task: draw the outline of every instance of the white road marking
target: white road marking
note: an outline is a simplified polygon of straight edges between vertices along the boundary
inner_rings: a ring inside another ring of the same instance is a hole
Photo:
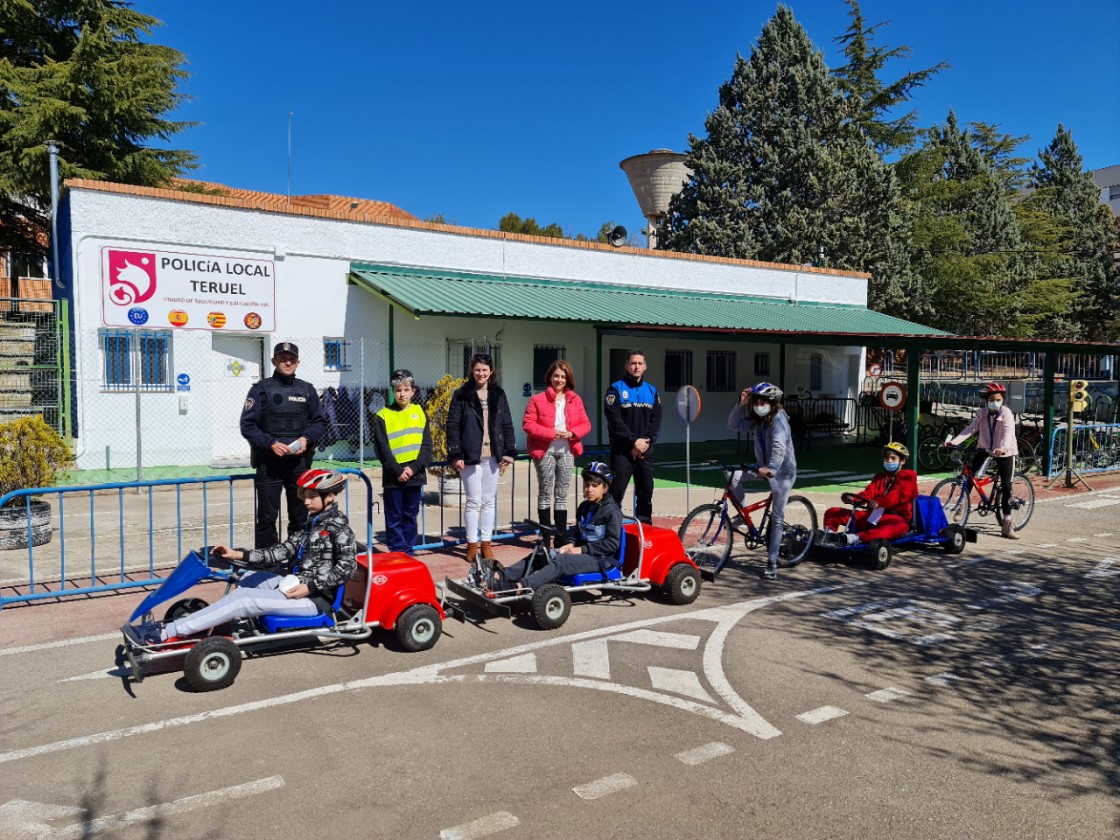
[[[831,705],[828,705],[796,715],[796,719],[811,725],[816,725],[826,721],[847,715],[847,711]]]
[[[644,630],[638,630],[613,638],[634,643],[672,648],[686,650],[695,650],[699,645],[701,636],[686,634],[672,633]]]
[[[653,688],[661,691],[668,691],[708,703],[715,702],[701,684],[698,675],[692,671],[665,668],[654,666],[648,666],[648,671]]]
[[[1036,547],[1039,548],[1052,548],[1057,547],[1057,543],[1044,543],[1042,544],[1037,544]]]
[[[487,663],[484,670],[493,673],[537,673],[537,662],[535,654],[530,653],[506,659]]]
[[[477,682],[517,681],[532,684],[589,688],[623,694],[668,705],[721,722],[764,740],[782,734],[735,693],[722,670],[722,654],[724,642],[737,621],[756,610],[782,601],[835,592],[866,585],[868,580],[822,587],[760,598],[732,605],[676,613],[529,643],[506,649],[418,667],[405,671],[333,684],[250,702],[44,744],[0,752],[0,764],[57,752],[65,751],[282,706],[340,693],[371,688],[466,682],[467,675],[443,675],[442,670],[466,667],[550,647],[566,645],[596,637],[684,620],[702,620],[718,622],[704,649],[704,672],[709,682],[734,714],[677,697],[673,697],[638,688],[583,679],[523,675],[483,674],[472,677]]]
[[[1005,668],[1036,657],[1056,647],[1054,643],[1040,643],[1031,646],[1025,650],[1015,652],[996,658],[984,660],[979,664],[991,668]]]
[[[734,749],[730,746],[721,742],[712,742],[695,748],[677,753],[674,757],[686,765],[695,766],[725,755],[733,753]]]
[[[1085,509],[1092,509],[1116,505],[1120,503],[1120,497],[1112,497],[1107,496],[1099,498],[1066,505],[1067,507]]]
[[[1107,577],[1120,575],[1120,568],[1112,568],[1116,563],[1120,561],[1120,557],[1108,557],[1099,562],[1096,567],[1086,574],[1085,577]]]
[[[0,656],[28,653],[56,648],[109,640],[113,639],[122,640],[121,632],[117,632],[44,643],[19,647],[0,649]]]
[[[1067,539],[1067,542],[1074,543],[1086,542],[1088,538],[1084,537],[1072,537]]]
[[[951,681],[957,681],[962,678],[950,672],[942,673],[924,678],[926,682],[939,687],[944,687],[949,685]]]
[[[1096,538],[1107,538],[1113,536],[1113,532],[1105,532],[1103,533],[1099,533],[1092,535]]]
[[[573,792],[582,799],[593,800],[615,793],[637,785],[637,780],[625,773],[620,773],[606,777],[572,788]]]
[[[1028,582],[1014,581],[1006,584],[1001,584],[997,587],[1007,594],[986,599],[964,605],[967,609],[978,610],[986,609],[990,606],[1036,596],[1042,593],[1042,589]]]
[[[909,696],[909,692],[895,687],[888,687],[864,695],[866,698],[879,703],[886,703],[898,699]]]
[[[507,811],[501,811],[455,827],[441,830],[439,840],[474,840],[500,831],[518,826],[520,822],[517,817]]]
[[[107,670],[103,668],[85,674],[64,678],[57,681],[60,682],[70,682],[94,680],[94,679],[115,678],[119,679],[131,675],[131,669],[127,667],[118,667]]]
[[[572,645],[573,662],[573,674],[578,677],[588,677],[606,680],[610,678],[609,652],[607,639],[597,639],[592,641],[580,642]]]

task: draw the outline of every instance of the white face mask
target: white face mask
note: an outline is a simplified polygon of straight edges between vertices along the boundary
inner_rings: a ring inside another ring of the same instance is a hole
[[[756,404],[751,408],[758,417],[766,417],[771,411],[771,406],[767,404]]]
[[[994,412],[998,412],[1001,408],[1004,402],[1000,401],[988,401],[987,406],[990,410]]]

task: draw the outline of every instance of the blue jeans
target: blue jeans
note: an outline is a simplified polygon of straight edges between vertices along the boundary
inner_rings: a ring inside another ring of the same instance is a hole
[[[416,544],[417,530],[417,521],[423,490],[422,484],[414,486],[383,486],[383,497],[385,512],[386,534],[386,543],[389,551],[412,553]]]

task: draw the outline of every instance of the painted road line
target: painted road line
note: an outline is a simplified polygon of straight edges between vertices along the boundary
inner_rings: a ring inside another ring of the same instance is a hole
[[[1089,539],[1085,537],[1072,537],[1067,539],[1067,542],[1072,543],[1076,543],[1085,542]]]
[[[1120,575],[1120,568],[1114,568],[1114,565],[1120,561],[1120,557],[1107,557],[1098,563],[1098,565],[1084,576],[1088,578],[1108,577]]]
[[[0,649],[0,656],[27,653],[68,646],[104,641],[112,639],[120,640],[122,637],[120,631],[104,634],[92,636],[70,639],[19,647]]]
[[[962,678],[951,672],[944,672],[939,674],[927,677],[923,680],[932,685],[940,687],[946,687],[953,681],[958,681]]]
[[[645,630],[637,630],[614,638],[620,640],[640,644],[665,647],[684,650],[696,650],[700,642],[700,636],[695,635]]]
[[[1039,548],[1052,548],[1057,547],[1058,544],[1054,543],[1045,543],[1041,544],[1038,544],[1034,547]]]
[[[844,716],[849,713],[845,710],[831,705],[828,705],[796,715],[796,719],[811,725],[817,725],[826,721]]]
[[[610,680],[609,652],[607,639],[597,639],[588,641],[572,644],[573,666],[574,676]]]
[[[581,798],[587,800],[593,800],[625,790],[638,784],[636,779],[626,773],[619,773],[598,780],[574,787],[572,791]]]
[[[898,699],[909,696],[909,692],[895,687],[890,687],[871,692],[864,695],[866,698],[879,703],[886,703]]]
[[[490,673],[537,673],[537,662],[535,654],[529,653],[507,659],[487,663],[484,669]]]
[[[648,666],[648,671],[653,689],[661,691],[666,691],[685,696],[704,702],[713,703],[715,702],[702,685],[697,674],[692,671],[676,669],[671,669],[655,666]]]
[[[59,679],[58,682],[68,682],[85,681],[97,679],[114,678],[118,679],[131,676],[132,671],[130,667],[121,666],[110,669],[99,669],[85,674]]]
[[[733,753],[735,748],[721,742],[712,742],[695,748],[677,753],[674,757],[681,762],[689,766],[696,766],[719,757]]]
[[[1099,533],[1092,535],[1096,538],[1106,538],[1114,536],[1112,532],[1105,532],[1103,533]]]
[[[507,811],[501,811],[459,826],[442,830],[439,836],[440,840],[472,840],[490,835],[500,831],[518,826],[520,822],[517,817]]]
[[[1067,504],[1066,506],[1072,508],[1089,509],[1093,509],[1120,504],[1120,497],[1112,497],[1106,496],[1100,498],[1088,500],[1082,502]]]
[[[1042,593],[1042,589],[1028,582],[1015,581],[1004,584],[1000,584],[996,587],[1005,594],[996,597],[984,599],[964,605],[967,609],[982,610],[994,605],[1036,596]]]

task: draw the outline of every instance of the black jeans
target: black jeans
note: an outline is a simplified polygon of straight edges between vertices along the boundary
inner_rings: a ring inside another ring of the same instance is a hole
[[[628,454],[620,453],[611,455],[611,468],[614,478],[610,488],[610,493],[620,508],[631,476],[634,478],[635,516],[646,524],[651,524],[652,508],[652,500],[654,485],[653,476],[654,466],[651,454],[636,460]]]
[[[288,536],[303,528],[307,520],[307,510],[298,495],[297,478],[310,467],[310,459],[306,457],[279,457],[270,454],[262,455],[256,470],[256,475],[254,483],[256,492],[255,548],[267,548],[280,542],[277,523],[280,512],[280,502],[282,490],[286,496],[288,517]]]
[[[993,463],[990,469],[998,472],[1000,487],[1000,497],[998,501],[1004,517],[1010,516],[1011,506],[1012,485],[1015,456],[997,457],[993,456]],[[971,467],[974,476],[988,456],[981,452],[974,456]],[[993,503],[998,500],[992,499]]]

